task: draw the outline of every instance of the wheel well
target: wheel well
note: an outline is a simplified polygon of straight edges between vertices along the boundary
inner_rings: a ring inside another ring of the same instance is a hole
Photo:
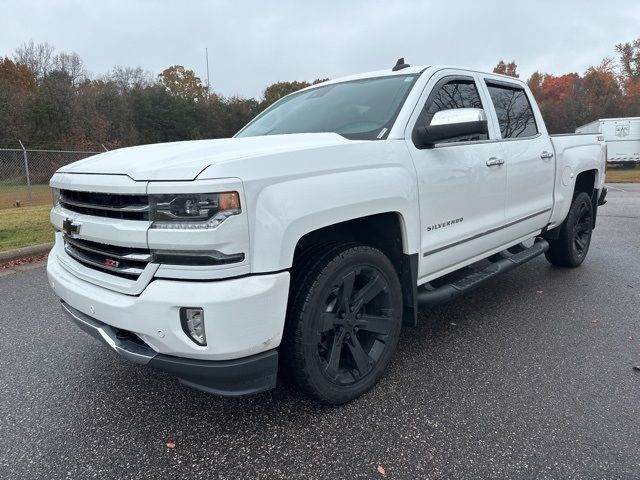
[[[574,196],[580,192],[585,192],[592,198],[594,190],[595,184],[596,174],[596,170],[588,170],[581,173],[577,175],[574,191]]]
[[[315,253],[315,247],[336,242],[347,242],[351,241],[376,248],[385,254],[393,264],[398,274],[402,286],[404,303],[403,324],[415,325],[417,314],[416,292],[417,284],[417,254],[411,255],[406,254],[403,232],[402,217],[398,212],[389,212],[359,218],[324,227],[306,234],[299,240],[296,246],[292,265],[294,269],[308,252],[311,255]]]
[[[597,213],[597,205],[598,197],[596,189],[595,191],[596,170],[587,170],[577,175],[574,191],[574,197],[581,192],[587,193],[591,199],[593,210],[593,227],[595,229]]]

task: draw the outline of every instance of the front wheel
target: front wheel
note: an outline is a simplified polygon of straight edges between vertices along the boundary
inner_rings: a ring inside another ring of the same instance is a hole
[[[593,223],[593,205],[588,194],[583,191],[575,196],[567,216],[560,229],[558,239],[549,241],[549,249],[545,254],[548,261],[555,265],[565,267],[578,267],[584,260],[588,252],[592,235]]]
[[[400,283],[393,265],[383,253],[372,247],[350,244],[329,247],[308,262],[303,271],[294,272],[284,348],[286,366],[302,389],[320,401],[331,404],[341,404],[360,396],[374,385],[387,366],[397,345],[401,327],[402,299]]]

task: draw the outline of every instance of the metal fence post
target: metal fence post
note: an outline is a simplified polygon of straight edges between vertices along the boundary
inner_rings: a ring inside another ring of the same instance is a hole
[[[23,151],[24,165],[27,184],[28,196],[28,200],[31,205],[32,202],[32,190],[29,171],[28,158],[27,151],[23,144],[20,140],[18,140]]]

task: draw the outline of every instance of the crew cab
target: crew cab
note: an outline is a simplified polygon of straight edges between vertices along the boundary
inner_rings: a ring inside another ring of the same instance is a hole
[[[531,92],[520,79],[448,66],[408,66],[401,58],[393,68],[324,82],[286,96],[266,109],[232,138],[137,146],[103,153],[58,169],[50,181],[55,197],[50,219],[58,232],[48,263],[48,278],[66,313],[83,329],[131,361],[172,373],[184,384],[220,395],[245,395],[274,388],[279,371],[286,370],[303,391],[328,404],[341,404],[371,389],[391,360],[402,328],[416,325],[420,306],[444,302],[541,254],[556,266],[578,267],[587,255],[599,205],[604,204],[605,146],[599,134],[550,136]]]

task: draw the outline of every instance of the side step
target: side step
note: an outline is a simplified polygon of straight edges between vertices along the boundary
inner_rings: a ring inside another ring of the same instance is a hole
[[[427,305],[435,305],[444,303],[471,290],[486,281],[498,275],[509,271],[544,253],[548,250],[549,246],[548,242],[543,239],[536,239],[535,243],[530,247],[509,256],[498,255],[490,257],[492,263],[482,270],[476,271],[452,283],[446,284],[434,289],[428,290],[424,288],[419,288],[417,296],[418,304],[422,306]]]

